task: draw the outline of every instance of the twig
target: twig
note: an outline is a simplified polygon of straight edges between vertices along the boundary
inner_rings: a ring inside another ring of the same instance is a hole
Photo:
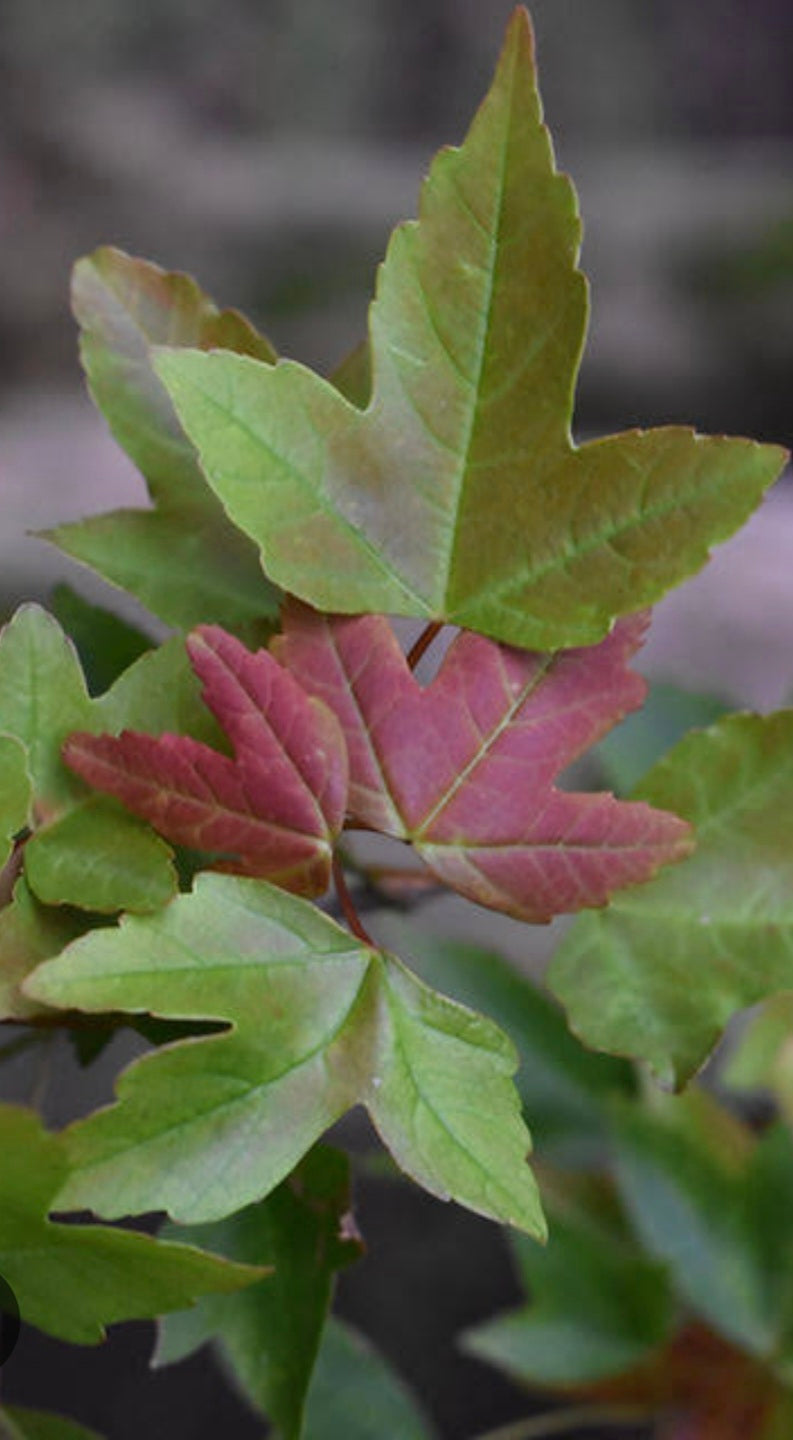
[[[345,919],[351,932],[365,944],[373,948],[377,948],[362,923],[350,894],[346,881],[342,864],[338,856],[333,859],[333,875],[338,898]]]
[[[443,622],[435,621],[429,623],[420,634],[409,651],[406,658],[409,669],[414,670],[443,627]]]

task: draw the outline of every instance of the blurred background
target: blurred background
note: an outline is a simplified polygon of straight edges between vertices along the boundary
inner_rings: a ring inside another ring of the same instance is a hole
[[[361,339],[376,267],[394,222],[415,214],[419,185],[435,148],[461,139],[490,78],[512,0],[147,0],[2,0],[0,42],[0,606],[45,593],[56,577],[83,586],[77,568],[25,531],[145,498],[138,478],[110,440],[83,390],[68,302],[69,269],[80,255],[109,242],[166,266],[191,271],[219,303],[244,308],[283,353],[328,370]],[[579,388],[576,435],[673,421],[790,444],[793,437],[793,5],[782,0],[533,0],[541,86],[559,160],[577,182],[585,223],[583,262],[593,286],[591,332]],[[451,1346],[454,1328],[510,1297],[514,1283],[494,1228],[412,1193],[405,1199],[404,1235],[369,1262],[369,1290],[347,1281],[349,1311],[376,1332],[384,1294],[397,1294],[413,1380],[435,1385],[435,1418],[448,1438],[516,1413],[517,1398],[479,1367],[462,1371]],[[646,656],[653,674],[717,693],[731,704],[780,705],[793,690],[793,506],[784,488],[700,578],[661,605]],[[7,1370],[8,1396],[65,1406],[114,1436],[260,1435],[261,1427],[210,1386],[202,1358],[189,1362],[174,1402],[165,1376],[143,1383],[150,1331],[133,1326],[99,1357],[30,1337]],[[472,1245],[485,1257],[473,1287],[428,1285],[418,1233],[433,1253],[447,1247],[449,1276]],[[414,1317],[440,1300],[446,1330],[432,1342]],[[525,930],[508,925],[498,941],[513,952],[525,946]],[[383,1201],[368,1199],[375,1234]],[[45,1372],[53,1394],[38,1389]]]

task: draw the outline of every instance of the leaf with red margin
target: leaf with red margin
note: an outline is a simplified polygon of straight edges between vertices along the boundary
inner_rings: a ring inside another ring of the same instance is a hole
[[[439,879],[474,901],[524,920],[543,922],[558,914],[604,904],[612,890],[648,879],[660,865],[683,857],[691,849],[690,828],[676,817],[643,804],[622,802],[607,794],[572,794],[555,789],[554,778],[644,698],[645,683],[626,666],[646,631],[646,616],[630,616],[597,646],[546,655],[518,650],[469,632],[461,632],[453,642],[435,679],[423,690],[414,677],[385,617],[327,617],[294,602],[285,611],[284,630],[272,649],[306,689],[334,710],[344,731],[350,759],[350,809],[353,820],[412,843]]]
[[[332,843],[343,822],[347,789],[347,758],[337,719],[325,705],[312,697],[264,650],[252,654],[241,642],[217,626],[200,627],[187,641],[191,663],[203,686],[203,697],[233,744],[233,759],[190,737],[172,734],[156,737],[126,730],[118,737],[75,733],[62,749],[67,764],[90,784],[114,796],[175,843],[221,855],[213,868],[266,878],[296,893],[315,895],[324,892],[330,877]]]

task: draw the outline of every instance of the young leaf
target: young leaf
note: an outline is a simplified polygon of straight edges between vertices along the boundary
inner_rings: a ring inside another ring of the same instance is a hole
[[[661,865],[688,851],[688,828],[673,815],[617,801],[610,795],[572,794],[553,788],[557,774],[643,698],[644,682],[626,667],[646,628],[643,616],[624,621],[597,647],[545,655],[511,649],[472,633],[462,633],[454,640],[435,679],[423,690],[411,672],[389,623],[382,617],[325,617],[296,604],[285,610],[285,631],[273,648],[305,688],[332,708],[342,725],[350,758],[350,810],[355,821],[412,842],[435,876],[470,899],[525,920],[546,921],[556,914],[603,903],[613,889],[645,880]]]
[[[444,619],[516,645],[548,650],[598,641],[616,617],[652,602],[707,560],[708,547],[740,527],[785,463],[782,449],[722,437],[704,438],[683,427],[625,433],[577,447],[569,439],[573,392],[586,321],[586,284],[576,265],[581,231],[572,186],[556,169],[536,90],[531,29],[521,7],[512,19],[492,87],[461,149],[444,149],[435,159],[422,194],[419,220],[396,229],[382,267],[370,320],[372,395],[365,411],[346,401],[331,384],[291,361],[270,365],[230,353],[158,352],[154,364],[201,459],[204,472],[233,520],[259,544],[267,572],[286,589],[325,611],[378,611]]]
[[[0,1139],[4,1161],[0,1176],[0,1271],[16,1294],[22,1318],[57,1337],[80,1344],[96,1344],[104,1338],[105,1326],[120,1320],[152,1317],[171,1309],[182,1309],[205,1292],[230,1293],[262,1277],[262,1268],[233,1262],[181,1245],[161,1242],[147,1236],[110,1227],[53,1223],[46,1217],[69,1171],[61,1137],[47,1134],[34,1113],[6,1104],[0,1108]]]
[[[161,1208],[185,1223],[221,1218],[267,1193],[287,1175],[323,1131],[354,1104],[363,1103],[398,1165],[432,1193],[541,1236],[544,1227],[535,1185],[525,1159],[531,1146],[511,1077],[516,1065],[512,1044],[492,1023],[423,986],[394,957],[371,950],[305,901],[260,881],[203,873],[191,894],[180,896],[155,917],[126,917],[117,929],[87,936],[25,983],[28,994],[47,1003],[93,1011],[147,1012],[171,1018],[227,1021],[229,1031],[172,1045],[135,1063],[118,1081],[119,1104],[74,1125],[68,1135],[72,1171],[58,1203],[86,1205],[110,1217]]]
[[[606,912],[579,917],[553,960],[547,981],[567,1009],[575,1031],[590,1045],[647,1060],[664,1080],[684,1082],[703,1062],[731,1015],[776,991],[793,988],[793,893],[790,882],[793,852],[793,710],[763,716],[733,714],[705,732],[691,735],[653,769],[636,793],[644,801],[669,807],[695,827],[697,846],[691,857],[639,889],[616,896]]]
[[[306,1411],[306,1440],[381,1440],[386,1437],[402,1440],[432,1440],[433,1433],[404,1383],[363,1337],[332,1316],[326,1327],[313,1376]]]
[[[144,475],[154,507],[151,511],[122,510],[45,531],[45,537],[136,597],[169,624],[187,629],[203,620],[220,619],[230,626],[260,633],[263,616],[274,620],[277,598],[262,572],[254,545],[230,523],[202,475],[193,447],[184,435],[166,393],[151,366],[151,348],[159,343],[234,351],[270,366],[276,357],[269,344],[237,311],[219,311],[188,276],[167,273],[158,267],[106,246],[76,264],[73,280],[73,307],[81,328],[81,355],[93,397],[116,438]]]
[[[233,760],[186,736],[166,734],[158,738],[126,731],[119,738],[74,733],[62,748],[65,760],[84,780],[121,799],[128,808],[154,825],[170,840],[198,850],[221,853],[219,868],[266,877],[294,891],[309,895],[321,894],[329,884],[333,841],[344,819],[347,790],[347,756],[337,720],[324,704],[307,696],[298,683],[264,650],[253,654],[220,627],[202,627],[187,641],[191,662],[204,687],[204,698],[234,744]]]
[[[273,1275],[235,1295],[204,1297],[192,1310],[173,1315],[162,1321],[154,1364],[163,1365],[179,1360],[213,1337],[219,1340],[226,1357],[249,1397],[275,1424],[284,1440],[298,1440],[303,1432],[303,1410],[331,1298],[335,1271],[359,1257],[362,1246],[350,1226],[349,1164],[344,1154],[319,1146],[309,1153],[300,1167],[265,1200],[215,1224],[188,1228],[166,1226],[161,1236],[184,1241],[240,1261],[273,1267]]]
[[[571,1183],[568,1176],[555,1193],[552,1185],[544,1192],[549,1211],[549,1242],[543,1250],[514,1237],[513,1249],[530,1299],[523,1307],[464,1333],[463,1346],[469,1352],[504,1369],[525,1384],[563,1386],[594,1381],[636,1365],[670,1336],[675,1319],[675,1306],[664,1266],[643,1253],[628,1231],[611,1196],[600,1181],[588,1178]]]
[[[142,912],[159,908],[173,896],[175,887],[170,848],[156,835],[120,807],[108,803],[103,797],[96,797],[79,804],[38,831],[26,842],[24,854],[25,875],[34,893],[48,905],[77,904],[102,913],[112,913],[121,908]]]
[[[4,1406],[0,1411],[0,1437],[4,1440],[102,1440],[98,1433],[88,1429],[70,1418],[57,1415],[15,1406]]]

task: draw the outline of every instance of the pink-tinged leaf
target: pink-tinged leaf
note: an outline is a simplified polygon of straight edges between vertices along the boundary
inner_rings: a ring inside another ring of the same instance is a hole
[[[647,617],[634,616],[620,622],[598,646],[543,655],[515,649],[466,631],[456,636],[435,679],[423,689],[412,675],[389,623],[382,617],[327,617],[292,603],[274,650],[306,689],[334,710],[345,734],[350,761],[350,814],[355,821],[412,842],[437,877],[473,900],[525,920],[545,921],[557,914],[604,904],[613,890],[648,879],[660,865],[683,857],[691,847],[689,827],[675,816],[643,804],[619,802],[609,794],[570,794],[553,787],[559,773],[644,699],[645,683],[627,667],[643,638]]]
[[[265,650],[251,654],[240,641],[217,626],[203,626],[187,642],[191,663],[203,686],[203,698],[233,743],[233,759],[189,737],[166,733],[158,737],[127,731],[117,737],[76,733],[64,744],[64,759],[86,782],[116,797],[173,842],[221,856],[213,868],[267,878],[294,892],[311,895],[321,894],[329,882],[332,843],[343,823],[347,791],[347,758],[339,724],[329,709],[305,691]]]

